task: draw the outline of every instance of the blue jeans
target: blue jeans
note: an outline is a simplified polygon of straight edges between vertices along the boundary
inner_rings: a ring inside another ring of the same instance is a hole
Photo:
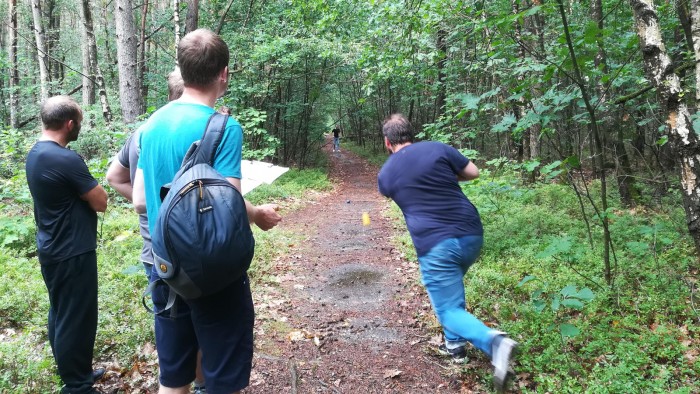
[[[446,342],[452,346],[465,345],[467,341],[491,357],[491,342],[498,332],[489,328],[480,320],[465,310],[465,290],[463,278],[472,264],[477,260],[483,244],[483,236],[465,236],[460,238],[454,238],[443,240],[435,246],[426,254],[418,258],[422,277],[422,281],[426,288],[432,305],[438,319],[443,328]]]
[[[337,150],[339,150],[339,142],[340,138],[338,137],[334,137],[334,151]]]

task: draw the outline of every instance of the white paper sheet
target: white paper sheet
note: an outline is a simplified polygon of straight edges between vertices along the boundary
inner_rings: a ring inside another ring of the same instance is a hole
[[[241,163],[241,169],[242,177],[241,181],[242,193],[244,195],[251,191],[262,184],[270,184],[280,176],[289,170],[290,168],[273,165],[274,164],[259,161],[243,160]]]

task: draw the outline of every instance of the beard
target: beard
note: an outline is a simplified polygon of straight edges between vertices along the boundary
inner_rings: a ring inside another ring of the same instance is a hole
[[[78,137],[81,127],[80,123],[74,122],[73,127],[68,133],[68,142],[76,141]]]

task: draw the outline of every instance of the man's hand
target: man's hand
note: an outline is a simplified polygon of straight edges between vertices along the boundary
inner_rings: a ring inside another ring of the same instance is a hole
[[[275,204],[265,204],[264,205],[254,206],[253,211],[252,220],[261,230],[266,231],[276,226],[283,218],[276,212],[280,208]]]

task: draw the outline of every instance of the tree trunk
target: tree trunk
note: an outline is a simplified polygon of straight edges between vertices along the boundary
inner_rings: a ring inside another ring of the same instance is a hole
[[[17,21],[17,0],[9,0],[9,8],[10,24],[9,35],[10,43],[9,47],[10,73],[9,83],[10,87],[10,124],[12,128],[18,128],[19,120],[18,121],[19,103],[19,78],[17,54],[17,30],[18,26]]]
[[[185,27],[185,34],[195,30],[198,28],[198,18],[199,4],[199,0],[186,0],[187,5],[187,9]]]
[[[624,132],[625,128],[621,127],[622,123],[616,125],[617,131],[612,137],[613,152],[615,161],[616,177],[619,192],[621,199],[623,205],[628,207],[636,205],[634,199],[637,195],[634,183],[634,179],[631,175],[631,169],[624,142]],[[596,35],[597,52],[594,59],[594,63],[597,69],[601,70],[604,75],[609,73],[609,68],[607,64],[607,55],[605,51],[604,38],[602,34],[604,27],[604,17],[602,7],[602,0],[592,0],[590,6],[591,17],[597,26],[598,31]],[[599,78],[596,82],[596,91],[598,95],[599,104],[595,106],[599,108],[607,109],[606,103],[608,99],[607,94],[607,89]],[[611,125],[608,116],[603,115],[600,127],[602,135],[611,135]]]
[[[652,0],[630,0],[630,4],[634,12],[636,27],[642,51],[645,71],[657,90],[657,95],[661,109],[666,114],[669,131],[669,141],[674,152],[676,163],[680,170],[684,209],[690,234],[694,241],[697,252],[700,252],[700,142],[698,134],[693,130],[689,111],[682,98],[683,91],[680,80],[673,70],[673,66],[665,48],[660,30],[658,16]],[[698,11],[694,0],[694,14]],[[694,48],[698,41],[694,36]]]
[[[91,57],[90,51],[93,49],[89,44],[89,37],[88,30],[85,23],[82,24],[81,34],[83,39],[83,43],[81,47],[82,51],[82,102],[83,106],[87,106],[95,104],[95,71],[90,61]],[[83,0],[80,11],[82,20],[86,21],[85,9],[90,7],[89,0]]]
[[[437,77],[437,90],[438,88],[435,104],[434,122],[438,120],[445,112],[446,89],[445,74],[444,70],[447,60],[447,44],[446,40],[447,32],[442,28],[438,28],[437,35],[436,47],[439,58],[437,65],[438,76]]]
[[[89,4],[89,0],[82,0],[81,3],[82,8],[83,22],[87,37],[87,42],[89,57],[89,68],[95,72],[95,82],[97,86],[102,108],[103,117],[108,124],[112,119],[112,115],[107,96],[104,79],[96,57],[97,52],[96,41],[93,28],[92,13]]]
[[[131,0],[117,0],[115,12],[116,20],[117,50],[117,55],[119,75],[119,87],[121,108],[124,122],[127,124],[135,122],[137,116],[141,114],[142,107],[141,86],[138,79],[137,37],[133,17]]]
[[[141,112],[145,114],[147,106],[148,90],[148,85],[145,80],[145,75],[148,70],[146,59],[146,35],[145,33],[147,24],[146,23],[149,6],[149,1],[145,0],[143,6],[141,18],[139,45],[139,56],[138,56],[140,67],[138,67],[139,72],[138,79],[141,84],[141,91],[142,103]]]
[[[173,0],[173,9],[174,31],[174,37],[175,59],[179,58],[178,57],[178,48],[180,40],[180,17],[179,10],[180,0]]]
[[[59,83],[63,81],[64,75],[64,65],[65,55],[61,54],[59,51],[61,24],[60,13],[56,10],[57,6],[57,0],[47,0],[45,4],[46,8],[45,15],[48,22],[48,26],[46,30],[46,39],[47,55],[49,75],[49,79],[55,83]]]
[[[696,110],[700,110],[700,0],[692,0],[691,14],[692,38],[692,48],[694,53],[695,63],[695,81],[696,87],[695,91],[696,97],[695,106],[696,104]]]
[[[31,0],[34,33],[36,42],[38,63],[40,75],[41,102],[45,101],[49,96],[49,75],[47,50],[45,42],[45,34],[43,25],[40,0]]]

